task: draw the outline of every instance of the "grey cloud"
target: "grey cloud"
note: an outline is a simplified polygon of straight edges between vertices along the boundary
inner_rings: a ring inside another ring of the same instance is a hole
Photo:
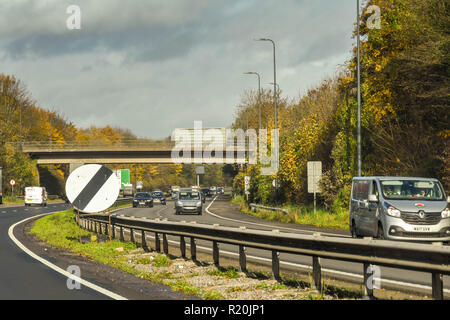
[[[20,10],[12,9],[2,12],[0,3],[0,71],[14,74],[24,82],[42,107],[54,108],[62,112],[77,125],[82,126],[110,124],[128,128],[140,136],[161,137],[168,136],[174,127],[192,127],[194,120],[203,120],[205,126],[226,126],[231,123],[234,111],[244,90],[256,88],[256,78],[242,75],[246,71],[257,71],[261,74],[263,87],[267,88],[273,77],[271,44],[252,41],[256,37],[271,37],[277,42],[277,80],[287,96],[294,97],[334,71],[336,64],[350,51],[351,33],[355,10],[353,0],[326,1],[322,0],[284,1],[261,0],[143,1],[139,2],[111,0],[105,1],[57,1],[47,1],[54,4],[57,12],[36,8],[24,8],[24,17],[16,17]],[[79,3],[82,9],[82,30],[70,31],[60,26],[65,24],[65,5],[71,2]],[[1,21],[5,17],[17,19],[18,23],[7,26]],[[33,20],[34,27],[28,24],[26,19]]]

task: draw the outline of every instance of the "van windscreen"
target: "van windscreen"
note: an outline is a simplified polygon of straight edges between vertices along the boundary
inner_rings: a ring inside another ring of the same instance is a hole
[[[412,200],[416,199],[431,200],[444,200],[444,194],[440,186],[440,184],[434,181],[426,180],[381,180],[381,187],[384,198],[388,199],[397,200]]]

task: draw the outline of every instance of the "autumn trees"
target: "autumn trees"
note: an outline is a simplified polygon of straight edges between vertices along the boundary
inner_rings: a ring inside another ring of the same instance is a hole
[[[361,66],[362,110],[362,137],[363,175],[396,175],[434,177],[440,179],[448,193],[450,189],[448,174],[450,123],[449,115],[450,87],[449,82],[450,16],[448,0],[370,0],[365,6],[376,5],[381,8],[381,29],[369,29],[366,24],[370,14],[363,9],[361,20]],[[322,198],[328,208],[348,206],[351,180],[356,174],[356,52],[354,47],[354,56],[336,76],[321,83],[297,100],[281,99],[286,103],[279,109],[280,149],[280,170],[276,176],[280,181],[285,202],[306,203],[310,200],[306,190],[306,161],[311,160],[323,161]],[[270,185],[275,176],[268,179],[255,178],[259,171],[248,167],[237,176],[235,182],[236,190],[242,190],[242,175],[253,175],[257,183],[251,187],[252,198],[270,202],[270,198],[264,195],[275,190]],[[255,123],[257,101],[253,94],[245,93],[234,125],[242,127],[243,117],[248,111],[250,128],[256,128]],[[274,108],[269,100],[270,92],[265,91],[263,97],[265,110]]]
[[[16,180],[16,190],[22,189],[26,186],[40,184],[46,186],[50,194],[63,194],[65,180],[69,174],[67,165],[40,165],[38,169],[36,164],[20,151],[21,142],[40,141],[57,145],[75,141],[81,144],[101,143],[103,145],[123,144],[132,143],[138,139],[129,129],[115,128],[108,125],[102,128],[94,126],[87,128],[78,128],[56,112],[43,109],[38,106],[22,83],[12,75],[0,74],[0,165],[3,171],[3,181]],[[146,190],[164,189],[171,185],[192,185],[196,181],[194,166],[174,164],[169,165],[140,164],[136,165],[115,165],[110,165],[111,169],[130,168],[132,182],[143,181]],[[212,166],[207,168],[206,175],[202,178],[205,184],[223,184],[223,179],[221,166]],[[3,193],[9,193],[10,189],[7,183],[3,183]]]

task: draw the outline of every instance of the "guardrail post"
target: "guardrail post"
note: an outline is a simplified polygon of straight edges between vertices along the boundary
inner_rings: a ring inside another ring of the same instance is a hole
[[[115,230],[115,226],[112,222],[111,227],[111,235],[112,239],[115,239],[116,237],[115,232],[116,234]]]
[[[134,232],[133,228],[129,228],[130,230],[130,242],[134,243],[135,241],[134,236]]]
[[[163,233],[163,250],[164,254],[168,254],[169,251],[168,246],[167,234]]]
[[[438,273],[433,272],[432,275],[432,296],[434,300],[442,300],[444,299],[443,284],[443,275]]]
[[[241,272],[247,272],[246,261],[246,247],[242,245],[239,245],[239,261]]]
[[[120,241],[124,241],[124,237],[123,228],[124,227],[120,226]]]
[[[141,241],[142,247],[144,250],[145,251],[149,251],[149,249],[146,242],[146,237],[145,232],[143,229],[141,232]]]
[[[182,258],[186,258],[186,245],[185,238],[184,236],[180,236],[180,248],[181,256]]]
[[[313,256],[312,259],[313,259],[312,264],[313,269],[312,274],[313,272],[314,289],[321,291],[321,267],[320,258],[317,256]]]
[[[279,280],[281,279],[280,275],[279,258],[279,252],[275,250],[272,250],[272,271],[274,279]]]
[[[364,272],[363,270],[364,278],[364,286],[365,290],[364,295],[367,299],[372,299],[373,297],[373,278],[374,274],[373,273],[373,269],[371,265],[367,263],[364,263]]]
[[[159,235],[156,231],[155,233],[155,249],[158,253],[159,252],[161,251],[160,240]]]
[[[109,236],[109,230],[110,226],[109,223],[105,223],[105,235],[108,236]]]
[[[191,258],[194,262],[195,261],[197,260],[196,251],[196,241],[194,237],[191,237],[190,242]]]
[[[213,261],[215,266],[218,267],[219,267],[219,245],[217,241],[213,241]]]

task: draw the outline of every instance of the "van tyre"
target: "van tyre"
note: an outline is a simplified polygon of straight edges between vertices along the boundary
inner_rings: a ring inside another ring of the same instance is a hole
[[[351,230],[350,228],[352,238],[360,238],[360,237],[357,233],[355,221],[352,221]]]
[[[378,226],[377,235],[377,239],[383,240],[385,239],[384,232],[381,222],[380,224],[379,222]]]

